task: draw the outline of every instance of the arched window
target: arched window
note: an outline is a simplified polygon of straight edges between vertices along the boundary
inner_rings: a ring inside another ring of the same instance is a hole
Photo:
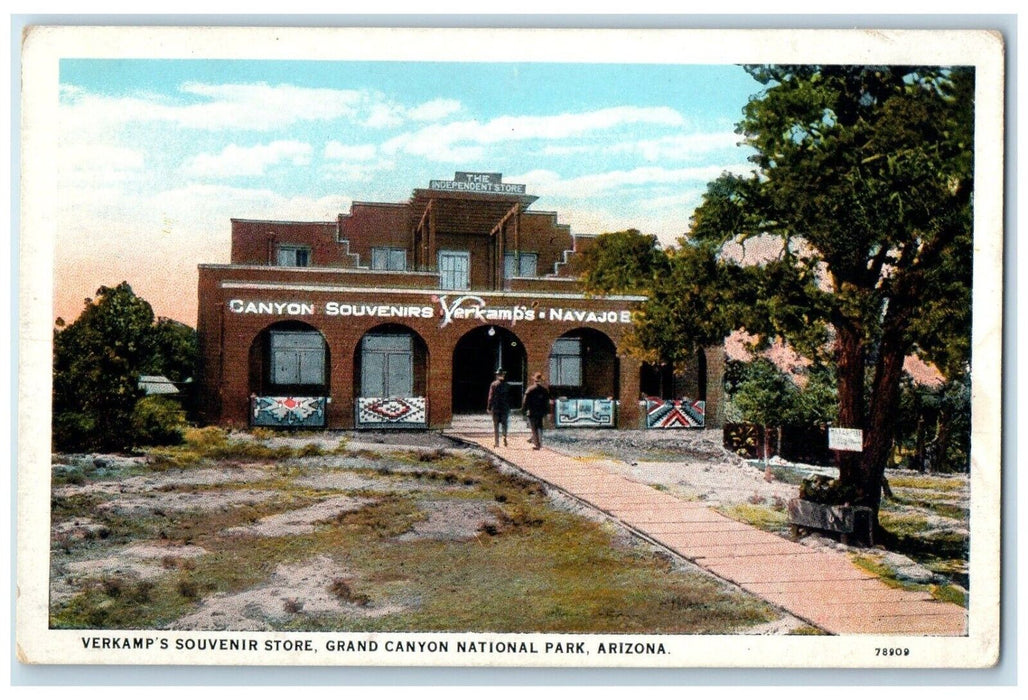
[[[614,344],[603,332],[590,328],[580,328],[568,332],[553,341],[549,357],[549,382],[555,395],[571,398],[600,398],[617,397],[619,392],[619,364]]]
[[[322,334],[310,325],[297,321],[283,321],[271,325],[260,332],[255,338],[250,350],[250,392],[259,395],[292,395],[323,396],[328,394],[330,364],[328,346]]]
[[[291,331],[273,330],[269,332],[270,339],[271,371],[270,382],[274,385],[321,385],[325,383],[325,341],[317,331]]]
[[[369,333],[363,337],[361,345],[361,365],[362,369],[361,386],[362,397],[405,397],[413,395],[414,359],[412,336],[408,334],[394,333]]]
[[[555,340],[551,350],[549,371],[551,384],[564,387],[580,387],[582,383],[582,339],[578,337],[562,337]]]
[[[426,396],[427,391],[428,350],[424,340],[410,328],[399,324],[384,324],[368,330],[356,345],[354,360],[354,398],[376,398]]]

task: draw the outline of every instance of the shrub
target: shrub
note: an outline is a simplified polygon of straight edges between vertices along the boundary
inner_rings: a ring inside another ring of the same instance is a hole
[[[138,401],[133,410],[131,419],[134,441],[137,445],[157,446],[162,445],[175,445],[183,442],[186,425],[183,412],[178,403],[171,399],[161,396],[147,396]]]
[[[151,599],[151,594],[155,587],[153,582],[146,580],[140,580],[136,585],[131,595],[133,602],[142,603],[148,603]]]
[[[263,427],[255,427],[250,430],[251,436],[256,440],[261,441],[270,439],[275,436],[275,432],[269,428]]]
[[[181,578],[177,584],[177,590],[182,597],[192,600],[199,598],[200,591],[197,583],[187,578]]]
[[[186,429],[184,434],[186,442],[192,447],[198,449],[207,449],[222,446],[228,442],[228,436],[226,431],[215,426],[201,428],[194,428]]]
[[[101,585],[104,592],[107,596],[114,598],[119,597],[127,585],[124,580],[117,576],[104,576],[101,581]]]
[[[92,447],[95,428],[95,420],[87,413],[69,411],[59,412],[55,410],[53,418],[53,433],[52,437],[53,449],[60,452],[80,452],[87,451]]]
[[[822,475],[814,475],[803,480],[800,487],[800,498],[809,501],[826,505],[843,505],[855,502],[857,497],[856,488],[850,484],[844,484],[838,480]]]
[[[344,602],[355,604],[361,606],[367,606],[370,602],[370,598],[363,594],[359,594],[354,591],[348,581],[342,578],[335,578],[329,586],[328,591]]]
[[[144,396],[138,382],[141,375],[165,375],[174,381],[183,381],[194,373],[197,355],[196,333],[193,329],[168,319],[156,319],[149,303],[134,294],[126,281],[114,287],[101,286],[75,321],[69,324],[57,318],[53,334],[53,440],[56,450],[122,451],[152,440],[135,430],[137,402]],[[163,423],[158,420],[156,440],[170,438],[160,429]]]
[[[298,450],[297,453],[299,457],[312,457],[323,456],[325,453],[319,444],[311,442],[305,445]]]

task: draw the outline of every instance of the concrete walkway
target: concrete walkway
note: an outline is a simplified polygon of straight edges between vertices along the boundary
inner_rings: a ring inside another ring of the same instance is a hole
[[[967,610],[957,605],[934,600],[928,593],[892,588],[867,571],[854,565],[844,552],[819,551],[728,518],[697,502],[684,501],[604,468],[612,461],[574,458],[547,448],[535,451],[522,435],[510,436],[509,447],[493,447],[492,435],[464,432],[453,436],[480,446],[527,473],[608,514],[642,536],[677,553],[715,575],[832,634],[893,634],[958,636],[966,634]]]

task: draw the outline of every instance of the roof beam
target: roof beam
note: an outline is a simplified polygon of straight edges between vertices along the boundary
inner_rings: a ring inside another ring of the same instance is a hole
[[[490,232],[490,236],[493,236],[500,232],[505,224],[512,216],[516,216],[520,211],[520,203],[515,203],[511,209],[507,211],[505,215],[501,219],[493,228]]]

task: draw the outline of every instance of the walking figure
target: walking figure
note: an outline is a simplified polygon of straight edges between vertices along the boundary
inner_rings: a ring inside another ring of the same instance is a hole
[[[543,378],[542,373],[538,372],[533,375],[533,383],[524,394],[523,409],[527,416],[531,432],[531,437],[530,441],[533,445],[533,449],[537,450],[541,449],[542,443],[543,421],[550,411],[550,397],[549,392],[543,384]]]
[[[508,421],[510,408],[509,391],[509,386],[506,382],[505,371],[497,371],[495,381],[490,385],[487,400],[487,410],[492,416],[494,431],[494,447],[498,447],[501,433],[502,431],[503,445],[507,446]]]

